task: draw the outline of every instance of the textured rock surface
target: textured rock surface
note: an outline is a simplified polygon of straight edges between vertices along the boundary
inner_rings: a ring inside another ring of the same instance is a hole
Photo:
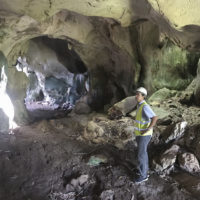
[[[163,88],[159,90],[154,93],[148,100],[151,104],[156,104],[163,103],[161,102],[171,97],[176,95],[177,91],[173,90],[170,90],[166,88]]]
[[[185,170],[191,173],[196,173],[194,172],[198,173],[200,172],[200,168],[199,163],[197,159],[194,154],[189,153],[187,152],[188,153],[183,153],[178,156],[178,159],[180,167]]]
[[[198,63],[197,76],[197,80],[196,87],[194,92],[196,104],[199,106],[200,106],[200,59]]]
[[[119,148],[124,148],[127,142],[132,140],[133,138],[134,140],[133,129],[133,123],[134,123],[132,119],[125,117],[119,120],[110,120],[108,119],[104,116],[100,117],[95,117],[90,122],[89,120],[87,125],[84,129],[83,138],[91,141],[95,143],[100,144],[110,143],[118,147]]]
[[[126,116],[126,114],[130,112],[134,109],[135,109],[135,108],[137,104],[137,100],[136,102],[135,96],[130,96],[115,104],[110,108],[108,110],[108,116],[112,119],[116,119],[122,116]]]
[[[155,160],[153,161],[154,169],[159,172],[166,170],[168,169],[166,168],[170,168],[173,167],[174,163],[176,162],[177,154],[179,150],[179,146],[175,145],[172,146],[163,153],[161,155],[158,160],[158,164]]]
[[[162,136],[165,143],[169,143],[170,141],[175,140],[183,135],[186,129],[187,123],[186,121],[182,121],[184,122],[179,122],[179,123],[168,126],[168,127],[164,132]]]
[[[9,128],[9,120],[8,116],[6,116],[1,107],[0,110],[0,132],[8,132]]]
[[[176,28],[180,28],[190,24],[193,25],[200,25],[200,16],[198,15],[199,11],[198,10],[200,6],[200,2],[198,1],[193,0],[189,1],[185,0],[178,0],[175,2],[171,0],[167,1],[168,2],[161,0],[148,0],[154,8],[157,11],[161,14],[162,14],[167,18],[168,18],[172,25],[173,26]],[[193,15],[190,14],[193,13]]]

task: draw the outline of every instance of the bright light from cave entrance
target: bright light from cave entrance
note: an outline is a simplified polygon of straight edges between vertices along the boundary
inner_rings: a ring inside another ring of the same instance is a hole
[[[7,77],[5,73],[5,68],[3,65],[1,74],[0,91],[0,107],[8,117],[9,119],[9,129],[11,130],[18,127],[18,125],[14,122],[13,118],[14,120],[14,108],[12,103],[7,93],[6,94]]]

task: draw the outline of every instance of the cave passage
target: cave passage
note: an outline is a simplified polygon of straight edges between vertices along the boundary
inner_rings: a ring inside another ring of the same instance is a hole
[[[15,66],[18,71],[23,71],[29,79],[29,84],[27,88],[26,95],[25,100],[24,98],[25,105],[30,116],[33,120],[42,119],[46,119],[63,117],[67,114],[75,107],[76,101],[89,92],[89,77],[88,72],[86,67],[79,56],[73,49],[69,49],[67,41],[56,39],[51,39],[47,37],[41,37],[30,40],[29,50],[26,57],[22,56],[18,57],[17,61]]]

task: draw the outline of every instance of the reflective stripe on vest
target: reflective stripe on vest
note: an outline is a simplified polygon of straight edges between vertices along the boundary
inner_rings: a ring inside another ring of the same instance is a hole
[[[147,120],[149,121],[143,121],[142,118],[142,114],[143,106],[148,104],[145,102],[143,102],[140,106],[137,111],[135,123],[135,134],[136,136],[140,136],[152,135],[153,131],[153,129],[150,129],[149,131],[148,129],[149,126],[151,121]],[[148,130],[148,131],[144,134],[142,135],[141,132],[142,131],[146,131],[144,130]]]

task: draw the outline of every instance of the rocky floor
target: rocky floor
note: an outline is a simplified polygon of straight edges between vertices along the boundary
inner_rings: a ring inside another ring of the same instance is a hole
[[[39,102],[30,102],[26,103],[26,108],[28,112],[29,116],[30,117],[32,121],[37,121],[42,119],[46,119],[59,118],[67,116],[67,115],[72,109],[69,104],[64,104],[61,106],[60,106],[56,104],[51,105],[49,102],[37,101]]]
[[[73,115],[60,119],[44,120],[28,126],[21,127],[14,131],[15,135],[11,135],[0,133],[0,199],[13,200],[81,200],[85,199],[120,200],[169,200],[174,199],[179,200],[189,200],[198,199],[199,193],[199,178],[195,177],[196,181],[191,188],[189,183],[195,180],[191,174],[173,171],[170,175],[164,176],[150,169],[150,177],[148,181],[138,185],[133,182],[136,176],[135,161],[135,150],[134,141],[125,134],[125,136],[119,132],[121,138],[125,141],[120,145],[110,138],[118,136],[109,135],[105,135],[106,141],[97,143],[99,135],[96,136],[96,140],[91,139],[85,132],[87,129],[89,133],[92,128],[87,125],[89,120],[93,119],[94,122],[98,122],[104,126],[108,123],[103,121],[103,117],[96,114],[90,115]],[[123,120],[114,122],[123,125]],[[184,178],[181,178],[183,174],[185,174]],[[124,123],[128,123],[125,119]],[[117,134],[115,129],[114,134]],[[110,129],[114,126],[113,124]],[[91,126],[97,128],[96,126]]]

